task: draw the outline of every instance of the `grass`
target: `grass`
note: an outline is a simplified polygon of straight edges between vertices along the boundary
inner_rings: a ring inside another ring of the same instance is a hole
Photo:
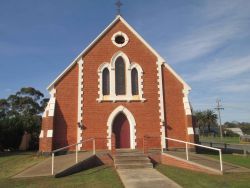
[[[88,170],[66,177],[62,178],[46,177],[24,178],[14,179],[10,177],[25,169],[43,160],[45,157],[38,157],[32,153],[18,153],[20,154],[15,154],[8,156],[0,156],[0,183],[1,187],[27,187],[31,188],[36,187],[79,187],[77,186],[89,188],[90,187],[101,188],[116,187],[118,188],[123,186],[116,172],[113,167],[106,166],[102,166]]]
[[[220,137],[216,136],[217,137],[209,136],[201,136],[199,137],[200,141],[209,142],[215,142],[222,143],[220,142],[225,143],[230,143],[239,144],[240,142],[239,137],[224,137],[221,139]]]
[[[106,188],[113,187],[118,188],[123,186],[118,176],[113,167],[106,166],[102,166],[98,167],[88,170],[69,176],[62,178],[46,177],[24,178],[17,179],[13,179],[10,177],[21,171],[45,159],[44,157],[37,157],[34,153],[28,152],[30,153],[18,153],[6,156],[0,156],[0,183],[1,187],[29,187],[27,188],[39,187],[43,188],[44,187],[83,187]],[[234,188],[243,187],[245,188],[250,187],[249,178],[250,180],[250,173],[243,173],[219,175],[210,175],[202,173],[164,165],[158,165],[156,169],[178,183],[185,188],[186,187],[198,188],[202,187],[206,188],[213,187],[211,188],[219,187]],[[228,162],[229,162],[250,168],[250,157],[237,156],[228,154],[224,154],[223,159]],[[210,156],[216,158],[219,156],[213,155],[208,155]]]
[[[222,157],[223,161],[227,162],[241,166],[248,168],[250,168],[250,156],[235,155],[229,154],[223,154]],[[208,156],[219,160],[219,156],[217,155],[209,154],[205,154]]]
[[[0,175],[0,179],[5,178],[7,178],[14,175],[23,170],[45,159],[45,158],[41,156],[37,156],[34,152],[20,152],[18,153],[9,153],[4,155],[0,155],[0,170],[1,168]]]
[[[250,188],[250,182],[249,184],[250,177],[250,173],[239,173],[235,174],[235,173],[230,174],[218,175],[209,175],[204,173],[196,172],[175,167],[163,165],[157,165],[156,169],[185,188],[191,188],[189,187],[196,188],[218,188],[216,187],[225,188],[240,188],[238,187]]]

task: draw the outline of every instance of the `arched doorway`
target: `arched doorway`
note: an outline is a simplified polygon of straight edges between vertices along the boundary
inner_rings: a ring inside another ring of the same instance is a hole
[[[130,148],[130,127],[129,122],[127,118],[123,113],[119,113],[115,118],[113,122],[112,131],[115,135],[116,141],[116,148]]]

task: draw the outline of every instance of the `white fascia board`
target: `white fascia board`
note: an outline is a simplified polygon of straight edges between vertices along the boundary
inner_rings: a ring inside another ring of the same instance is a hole
[[[150,46],[143,38],[140,34],[135,31],[132,26],[129,25],[127,21],[120,16],[119,16],[121,21],[131,30],[133,34],[135,34],[138,39],[154,54],[158,59],[159,60],[163,62],[165,62],[165,60],[157,53],[155,49]]]
[[[181,75],[178,75],[170,65],[165,62],[164,64],[165,68],[167,68],[180,82],[184,85],[184,89],[190,91],[191,89],[191,87],[179,76]]]
[[[83,51],[72,61],[72,63],[55,79],[47,88],[47,90],[50,90],[57,81],[64,76],[64,74],[70,70],[72,66],[73,67],[76,64],[77,60],[87,52],[101,37],[120,19],[120,16],[118,16],[101,32]]]

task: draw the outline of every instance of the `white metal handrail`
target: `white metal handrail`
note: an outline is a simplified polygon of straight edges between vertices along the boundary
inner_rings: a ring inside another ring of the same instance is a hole
[[[189,158],[188,145],[192,145],[205,148],[218,151],[219,152],[220,162],[220,171],[223,172],[223,168],[222,155],[221,149],[216,148],[202,145],[189,142],[184,141],[171,138],[165,137],[165,139],[178,142],[181,143],[185,143],[186,151],[186,159],[189,160]]]
[[[54,174],[54,163],[55,153],[61,151],[62,151],[73,146],[76,146],[75,150],[76,154],[76,162],[74,163],[78,163],[78,145],[83,143],[85,142],[92,141],[93,143],[93,154],[94,156],[96,152],[95,139],[96,138],[89,138],[91,139],[87,139],[77,143],[66,146],[52,151],[51,154],[52,152],[52,161],[51,172],[53,176]]]

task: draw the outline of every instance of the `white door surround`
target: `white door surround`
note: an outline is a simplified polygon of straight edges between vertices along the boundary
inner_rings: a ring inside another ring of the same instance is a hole
[[[113,110],[113,111],[109,116],[107,123],[107,128],[108,126],[107,133],[107,140],[108,138],[107,146],[110,151],[111,149],[111,138],[110,140],[112,133],[112,128],[114,120],[119,113],[123,113],[127,118],[129,122],[130,128],[130,149],[135,149],[136,143],[135,138],[136,140],[135,132],[136,134],[136,123],[133,114],[125,107],[121,105],[119,106]]]

